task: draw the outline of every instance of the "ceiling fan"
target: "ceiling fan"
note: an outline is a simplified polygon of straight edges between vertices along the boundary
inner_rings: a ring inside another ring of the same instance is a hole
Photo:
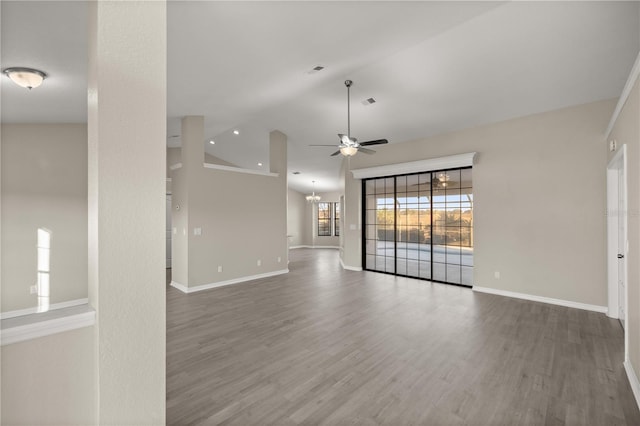
[[[351,80],[346,80],[345,85],[347,88],[347,99],[348,121],[348,130],[347,134],[338,134],[340,144],[336,147],[340,148],[330,156],[334,156],[341,154],[348,157],[354,155],[358,152],[362,152],[368,154],[374,154],[376,151],[363,147],[374,145],[385,144],[389,143],[387,139],[381,139],[362,142],[358,142],[357,139],[350,136],[350,88],[353,83]],[[309,145],[312,146],[335,146],[337,145]]]

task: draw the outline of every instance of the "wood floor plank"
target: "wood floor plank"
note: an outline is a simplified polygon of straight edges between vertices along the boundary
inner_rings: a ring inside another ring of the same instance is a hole
[[[292,249],[289,274],[189,294],[167,287],[167,423],[173,425],[456,425],[589,425],[640,425],[640,415],[623,369],[623,333],[619,323],[602,314],[473,292],[469,289],[382,274],[341,270],[335,250],[321,249]]]

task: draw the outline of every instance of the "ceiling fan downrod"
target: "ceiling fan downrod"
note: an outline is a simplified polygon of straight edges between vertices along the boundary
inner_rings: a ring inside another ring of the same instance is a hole
[[[350,79],[345,81],[345,85],[347,88],[347,99],[348,119],[348,129],[347,136],[349,141],[351,141],[350,132],[350,88],[353,83]]]

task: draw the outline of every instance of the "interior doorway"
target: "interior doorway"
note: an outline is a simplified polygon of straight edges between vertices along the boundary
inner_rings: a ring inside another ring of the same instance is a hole
[[[628,248],[627,225],[627,196],[626,173],[626,145],[622,145],[608,164],[607,169],[607,255],[608,281],[608,317],[617,318],[625,329],[625,355],[628,350],[628,333],[626,327],[628,313],[627,306],[628,302],[627,289],[627,264],[626,259]]]

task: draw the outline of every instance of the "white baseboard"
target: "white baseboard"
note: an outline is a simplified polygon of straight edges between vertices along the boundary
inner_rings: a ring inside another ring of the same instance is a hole
[[[496,289],[476,286],[473,286],[473,291],[497,295],[544,303],[579,309],[597,312],[606,314],[609,309],[605,306],[594,305],[545,297],[527,294]]]
[[[637,404],[640,409],[640,383],[634,369],[629,360],[627,360],[623,364],[634,395]]]
[[[0,320],[18,317],[21,316],[29,315],[38,313],[38,308],[36,307],[17,310],[0,313]],[[88,304],[88,298],[79,299],[73,300],[52,304],[49,306],[48,311],[51,311],[71,307],[81,305]]]
[[[640,383],[633,367],[629,360],[627,360],[623,364],[635,398],[638,407],[640,407]]]
[[[290,246],[289,249],[309,248],[312,249],[338,249],[341,247],[337,246],[319,246],[303,245],[300,245],[296,246]]]
[[[188,287],[175,281],[171,281],[170,286],[175,288],[183,292],[184,293],[188,293],[190,292]]]
[[[249,276],[242,277],[234,279],[223,281],[206,284],[193,287],[188,287],[182,284],[173,281],[169,284],[173,287],[185,293],[191,293],[205,290],[220,287],[244,282],[253,280],[275,276],[288,273],[290,269],[283,269],[285,270],[280,270],[266,273]]]
[[[363,270],[362,267],[356,267],[345,265],[341,257],[340,259],[340,263],[343,269],[353,271],[360,272]]]

